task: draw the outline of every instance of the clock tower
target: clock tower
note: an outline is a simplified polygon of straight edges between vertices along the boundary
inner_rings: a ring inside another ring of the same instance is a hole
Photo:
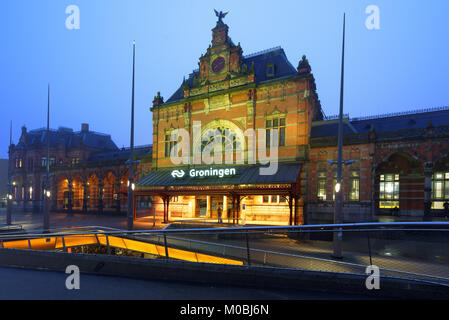
[[[228,30],[229,30],[228,26],[221,21],[218,21],[216,26],[212,31],[212,45],[213,47],[224,44],[228,41]]]
[[[206,54],[200,57],[199,66],[199,72],[198,79],[203,83],[207,81],[211,83],[231,78],[232,73],[238,73],[240,70],[243,50],[241,49],[240,44],[236,45],[234,44],[228,34],[229,28],[222,20],[226,15],[226,13],[214,11],[219,19],[212,31],[212,43],[207,50]]]

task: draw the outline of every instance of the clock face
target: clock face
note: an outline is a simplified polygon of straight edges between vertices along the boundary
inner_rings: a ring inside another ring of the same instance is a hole
[[[217,57],[212,63],[212,68],[213,72],[220,72],[225,66],[225,59],[222,57]]]

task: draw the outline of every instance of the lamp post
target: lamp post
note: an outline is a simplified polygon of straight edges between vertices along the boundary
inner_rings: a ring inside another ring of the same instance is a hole
[[[335,194],[334,219],[334,224],[338,224],[342,223],[342,205],[343,199],[341,190],[342,174],[342,164],[343,166],[342,158],[343,114],[343,104],[344,82],[344,64],[345,42],[345,15],[344,13],[343,26],[343,34],[342,51],[341,74],[340,99],[339,119],[338,134],[338,149],[337,172],[337,180]],[[338,232],[334,232],[333,239],[333,257],[338,258],[342,258],[341,241],[342,243],[342,232],[340,227]]]
[[[11,120],[10,127],[10,143],[8,152],[9,156],[8,175],[8,184],[7,205],[6,225],[11,225],[12,223],[12,195],[11,174],[11,156],[12,136],[12,122]]]
[[[49,136],[50,132],[49,128],[50,100],[50,86],[48,83],[48,93],[47,116],[47,128],[46,133],[47,147],[46,170],[45,184],[44,195],[44,199],[43,230],[45,232],[49,232],[50,222],[50,195],[51,197],[50,188],[50,161],[49,156],[50,142],[50,138]]]
[[[128,201],[127,222],[127,226],[128,230],[133,230],[134,214],[134,189],[135,187],[133,173],[133,167],[135,163],[134,160],[134,99],[135,77],[135,41],[133,41],[133,61],[132,84],[132,90],[131,113],[131,127],[130,150],[130,156],[127,162],[129,165],[128,195]]]

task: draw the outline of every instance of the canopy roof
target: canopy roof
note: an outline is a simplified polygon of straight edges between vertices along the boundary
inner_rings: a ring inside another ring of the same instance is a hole
[[[263,167],[259,165],[251,165],[230,167],[222,166],[214,166],[213,169],[226,169],[235,168],[235,175],[220,177],[216,175],[212,176],[192,177],[189,175],[190,170],[207,170],[211,167],[199,167],[187,169],[182,169],[185,173],[182,178],[174,177],[172,174],[174,170],[161,170],[152,172],[140,180],[136,185],[137,191],[150,190],[168,191],[170,190],[175,191],[176,189],[185,190],[199,190],[204,187],[217,187],[234,186],[239,189],[247,187],[252,188],[256,186],[259,190],[265,186],[276,184],[277,185],[288,185],[290,189],[292,184],[297,184],[302,164],[298,162],[292,162],[288,163],[278,163],[278,169],[274,175],[261,175],[259,169]]]

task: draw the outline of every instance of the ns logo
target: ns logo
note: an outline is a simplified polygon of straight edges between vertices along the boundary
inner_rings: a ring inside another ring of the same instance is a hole
[[[172,177],[175,178],[180,178],[184,177],[185,173],[185,171],[183,170],[173,170],[171,173]]]

